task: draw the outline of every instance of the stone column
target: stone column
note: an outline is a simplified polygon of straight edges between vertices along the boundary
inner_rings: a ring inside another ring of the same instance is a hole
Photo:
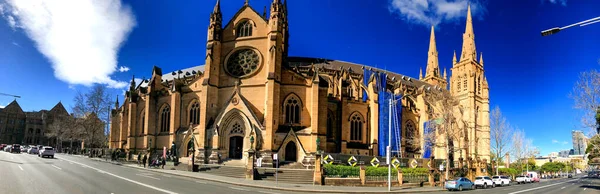
[[[248,156],[247,160],[245,176],[247,180],[254,180],[255,168],[254,162],[255,154],[254,150],[250,149],[248,152]]]
[[[319,153],[318,152],[315,156],[315,168],[313,176],[313,181],[315,185],[323,185],[323,177],[321,161],[322,159],[322,155]]]
[[[361,183],[361,185],[365,185],[366,181],[366,169],[364,165],[361,165],[360,167],[359,176]]]
[[[401,168],[398,168],[398,172],[397,170],[398,174],[398,179],[399,185],[402,185],[403,183],[403,174]]]

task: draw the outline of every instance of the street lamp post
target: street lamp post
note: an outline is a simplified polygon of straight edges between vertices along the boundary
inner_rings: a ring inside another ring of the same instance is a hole
[[[565,29],[570,28],[575,26],[579,26],[581,27],[595,23],[596,23],[600,22],[600,17],[596,17],[591,19],[576,23],[562,27],[557,27],[545,30],[541,32],[542,37],[543,36],[547,36],[558,33],[559,32]]]

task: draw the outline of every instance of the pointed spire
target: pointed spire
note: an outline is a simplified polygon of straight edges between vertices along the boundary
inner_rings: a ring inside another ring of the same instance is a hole
[[[462,53],[460,59],[460,61],[468,60],[472,60],[475,61],[476,59],[476,49],[474,37],[474,33],[471,14],[471,9],[470,4],[469,4],[467,12],[466,25],[465,31],[463,35],[463,40]]]
[[[249,0],[245,0],[244,6],[248,6],[249,4]]]
[[[454,49],[453,61],[453,65],[457,63],[456,53]]]
[[[213,12],[214,13],[220,13],[221,12],[220,9],[220,0],[217,0],[217,1],[214,7]]]
[[[440,77],[438,56],[438,52],[437,51],[435,37],[434,26],[431,26],[430,42],[429,47],[427,64],[425,76],[426,78],[431,77]]]
[[[262,17],[266,19],[267,18],[266,11],[267,11],[267,7],[265,5],[264,7]]]
[[[420,68],[419,79],[421,80],[423,78],[422,75],[422,68]]]
[[[480,58],[479,62],[482,67],[484,64],[483,58],[483,54],[481,51]]]
[[[119,107],[119,99],[117,94],[115,104],[115,109],[118,109]]]
[[[446,68],[444,68],[443,77],[446,81],[447,78],[447,73]]]

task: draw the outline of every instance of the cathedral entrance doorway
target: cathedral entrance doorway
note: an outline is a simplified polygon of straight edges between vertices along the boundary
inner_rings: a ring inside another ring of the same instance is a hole
[[[291,142],[288,142],[285,148],[285,161],[297,161],[297,148],[294,142],[290,141]]]
[[[242,159],[243,149],[243,137],[239,136],[232,136],[234,137],[230,137],[229,152],[229,158],[234,159]]]

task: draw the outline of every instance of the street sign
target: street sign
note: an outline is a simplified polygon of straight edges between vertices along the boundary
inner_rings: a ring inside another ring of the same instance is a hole
[[[380,165],[380,162],[377,157],[374,157],[370,162],[372,166],[377,167]]]
[[[321,161],[328,164],[332,164],[334,160],[332,156],[329,154],[323,159],[325,160]]]
[[[353,156],[351,156],[348,160],[348,164],[354,167],[357,163],[357,159]]]
[[[398,169],[401,163],[400,162],[397,158],[394,158],[391,163],[394,167],[394,168]]]
[[[411,163],[410,161],[410,165],[412,168],[416,168],[418,165],[418,161],[417,163],[416,159],[412,159]]]

